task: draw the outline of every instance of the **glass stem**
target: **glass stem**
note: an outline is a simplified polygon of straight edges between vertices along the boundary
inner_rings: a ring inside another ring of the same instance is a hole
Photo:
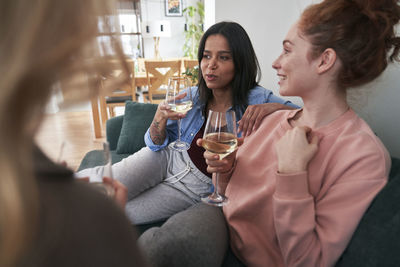
[[[219,173],[217,173],[219,172],[215,173],[215,180],[214,193],[212,193],[216,196],[219,196],[218,190],[219,178]]]
[[[181,119],[178,119],[178,141],[180,141],[181,137]]]

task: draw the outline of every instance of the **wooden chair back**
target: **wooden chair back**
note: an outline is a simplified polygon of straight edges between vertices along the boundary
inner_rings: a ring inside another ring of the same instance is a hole
[[[185,71],[188,69],[193,68],[199,65],[199,63],[197,59],[183,59],[183,63]]]
[[[122,84],[115,81],[121,80],[126,74],[123,69],[123,67],[119,59],[110,59],[107,66],[112,70],[107,76],[102,75],[101,83],[102,89],[100,92],[100,104],[101,116],[103,125],[105,124],[106,120],[110,118],[115,116],[114,108],[118,106],[125,106],[125,102],[128,100],[136,101],[136,91],[134,65],[134,60],[130,58],[127,58],[126,61],[128,68],[129,74],[129,78],[128,82]]]
[[[145,60],[145,65],[146,73],[148,84],[148,101],[151,103],[159,103],[163,101],[165,97],[166,89],[168,85],[168,78],[175,76],[181,76],[181,60]]]

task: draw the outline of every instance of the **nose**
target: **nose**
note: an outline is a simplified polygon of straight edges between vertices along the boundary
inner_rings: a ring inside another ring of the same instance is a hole
[[[280,55],[278,58],[273,61],[272,66],[274,69],[279,69],[280,67]]]
[[[213,69],[215,69],[217,66],[217,62],[215,58],[211,58],[208,63],[208,68]]]

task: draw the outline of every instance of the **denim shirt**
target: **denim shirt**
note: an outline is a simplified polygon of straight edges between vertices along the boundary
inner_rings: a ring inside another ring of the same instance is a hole
[[[192,109],[188,111],[185,118],[181,119],[181,140],[191,144],[193,139],[204,123],[205,117],[203,113],[205,109],[205,103],[201,103],[199,96],[199,92],[197,87],[191,87],[193,105]],[[271,90],[266,89],[260,86],[255,86],[249,93],[248,104],[253,105],[267,103],[278,103],[287,105],[291,107],[300,108],[289,101],[287,101],[274,95]],[[149,128],[144,137],[146,145],[153,151],[157,151],[162,149],[178,138],[178,124],[176,120],[168,120],[166,128],[166,137],[164,143],[160,145],[154,144],[150,136]],[[236,120],[239,121],[243,115],[245,110],[238,108],[235,109],[231,107],[230,110],[235,110],[236,116]]]

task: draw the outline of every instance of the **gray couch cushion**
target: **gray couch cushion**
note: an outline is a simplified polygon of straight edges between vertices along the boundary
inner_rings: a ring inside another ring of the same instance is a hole
[[[149,127],[151,123],[157,108],[157,104],[149,104],[127,101],[125,107],[125,112],[123,120],[121,132],[118,140],[117,149],[117,153],[122,154],[133,154],[141,148],[145,146],[144,135]]]
[[[82,169],[92,168],[101,165],[103,161],[103,150],[93,150],[86,153],[79,166],[77,171],[84,170]],[[112,160],[112,164],[113,164],[120,161],[124,158],[128,157],[131,154],[117,154],[116,151],[110,151]]]
[[[363,217],[352,238],[347,248],[338,262],[336,267],[396,267],[400,266],[400,170],[400,160],[393,158],[391,171],[388,184],[383,189],[376,197]]]

